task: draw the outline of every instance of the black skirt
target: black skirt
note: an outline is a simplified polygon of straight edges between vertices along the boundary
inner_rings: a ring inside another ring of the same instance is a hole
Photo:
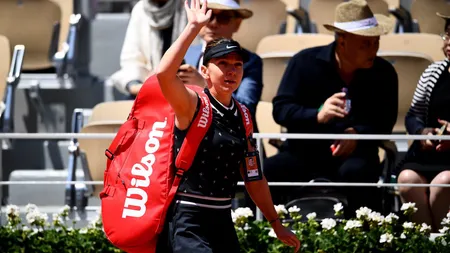
[[[410,148],[407,153],[405,158],[401,164],[400,163],[399,173],[403,170],[407,169],[412,170],[418,173],[426,178],[429,184],[433,179],[433,178],[443,171],[450,170],[450,151],[438,152],[434,150],[423,150],[421,147],[419,142],[415,142]]]

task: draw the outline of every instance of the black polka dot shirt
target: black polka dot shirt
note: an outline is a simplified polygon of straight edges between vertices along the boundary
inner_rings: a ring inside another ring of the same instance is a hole
[[[243,125],[240,113],[234,100],[229,108],[225,107],[220,103],[205,88],[205,92],[210,99],[213,111],[213,120],[211,125],[200,145],[195,158],[191,167],[184,175],[178,190],[179,192],[210,197],[225,198],[233,198],[235,193],[237,182],[241,178],[240,171],[240,167],[243,161],[246,150],[246,146],[245,129]],[[180,149],[185,136],[188,130],[181,131],[175,127],[174,138],[174,146],[175,158]]]

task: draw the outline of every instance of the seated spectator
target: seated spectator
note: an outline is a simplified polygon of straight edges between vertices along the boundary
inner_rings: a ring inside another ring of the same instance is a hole
[[[405,124],[409,134],[413,134],[434,135],[439,134],[440,129],[444,130],[444,134],[450,134],[450,125],[447,124],[450,120],[450,67],[448,58],[450,54],[450,16],[446,16],[437,14],[446,20],[444,33],[441,35],[443,40],[443,49],[446,59],[432,64],[424,71],[418,82],[411,106],[405,120]],[[414,141],[409,149],[398,177],[398,183],[443,184],[450,184],[450,141],[440,141],[424,140],[422,141]],[[399,188],[401,198],[403,202],[415,202],[418,209],[417,213],[413,217],[414,221],[431,225],[435,231],[439,229],[440,223],[448,211],[450,204],[450,188],[430,187],[431,188],[405,187]]]
[[[203,63],[202,56],[204,50],[207,43],[221,37],[231,39],[234,33],[238,31],[242,21],[249,18],[253,15],[252,11],[240,7],[239,0],[209,0],[208,5],[213,13],[209,23],[201,29],[199,34],[202,43],[197,45],[191,45],[186,54],[185,59],[186,64],[181,66],[179,70],[178,76],[182,79],[184,83],[195,84],[203,86],[205,85],[204,81],[199,72],[200,67]],[[260,57],[255,54],[246,50],[250,57],[249,61],[244,64],[244,75],[240,86],[234,93],[234,97],[248,108],[254,118],[256,107],[260,99],[262,91],[262,61]]]
[[[273,117],[277,123],[287,128],[288,133],[390,134],[397,119],[398,95],[398,78],[395,70],[389,62],[376,56],[379,46],[380,35],[387,34],[391,26],[386,16],[374,16],[366,1],[354,0],[338,4],[335,13],[336,22],[332,25],[325,25],[326,29],[336,32],[335,41],[328,45],[306,49],[293,56],[288,65],[276,96],[273,100]],[[377,182],[382,171],[378,154],[378,141],[340,140],[295,140],[289,139],[283,145],[280,153],[264,161],[264,172],[269,182],[278,181],[296,182],[301,181],[309,181],[315,178],[327,178],[334,181],[349,182]],[[376,200],[377,188],[356,188],[342,188],[348,199],[348,211],[352,211],[364,205],[375,210],[381,210],[381,201]],[[286,187],[272,187],[274,199],[283,195],[277,195]],[[351,108],[346,103],[346,97],[351,103]],[[347,94],[342,91],[344,87],[348,90]],[[279,199],[277,204],[286,200]]]
[[[122,50],[120,60],[121,69],[110,77],[110,81],[112,81],[117,89],[126,94],[130,94],[132,99],[134,99],[144,81],[153,73],[164,53],[169,47],[179,36],[187,23],[186,13],[184,9],[184,0],[141,0],[133,8],[127,30]]]

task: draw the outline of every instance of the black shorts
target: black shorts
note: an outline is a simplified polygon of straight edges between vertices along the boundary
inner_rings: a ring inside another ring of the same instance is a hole
[[[231,209],[214,209],[185,204],[175,203],[171,207],[167,215],[165,227],[158,240],[157,253],[239,253],[239,243],[231,216]]]

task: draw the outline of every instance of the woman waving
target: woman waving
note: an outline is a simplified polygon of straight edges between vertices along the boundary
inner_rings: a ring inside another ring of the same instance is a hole
[[[286,244],[299,249],[300,243],[296,236],[281,224],[273,205],[268,185],[259,168],[255,173],[247,173],[250,167],[254,168],[259,163],[254,161],[256,147],[246,134],[238,104],[232,97],[233,92],[239,87],[243,74],[243,63],[249,58],[237,42],[229,39],[218,39],[207,44],[201,69],[201,73],[208,86],[204,91],[210,99],[213,110],[213,122],[198,149],[192,166],[184,175],[173,204],[167,215],[166,227],[159,240],[158,252],[192,252],[207,253],[225,252],[230,253],[239,252],[239,244],[231,217],[231,201],[235,194],[237,182],[241,177],[245,179],[246,188],[253,200],[270,222],[279,239]],[[200,97],[192,90],[187,88],[177,76],[178,67],[181,63],[188,48],[200,30],[211,19],[211,11],[207,9],[206,1],[201,5],[199,0],[191,0],[191,7],[186,1],[185,6],[188,18],[188,23],[181,35],[168,50],[163,57],[156,74],[165,97],[172,107],[176,115],[174,136],[175,140],[174,151],[176,156],[193,119],[198,112]]]

